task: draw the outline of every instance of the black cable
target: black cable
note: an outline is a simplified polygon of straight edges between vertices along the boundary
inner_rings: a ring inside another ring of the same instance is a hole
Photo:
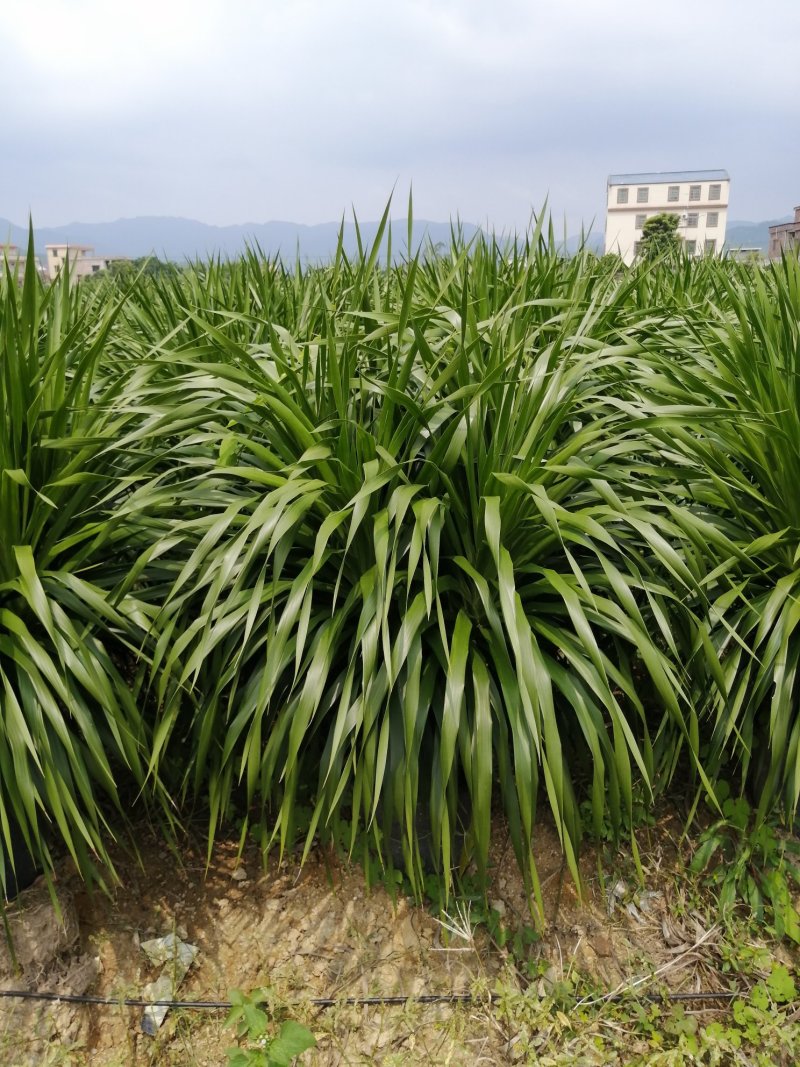
[[[170,1009],[205,1010],[230,1010],[233,1006],[230,1001],[206,1001],[146,1000],[138,998],[116,998],[85,994],[67,994],[21,990],[0,990],[0,998],[138,1008],[155,1007],[165,1007]],[[445,993],[447,994],[395,995],[337,998],[324,997],[310,998],[301,1002],[316,1007],[348,1006],[353,1007],[403,1005],[409,1002],[424,1004],[445,1003],[473,1003],[477,1001],[498,1001],[498,995],[489,993],[480,997],[469,993]],[[627,1000],[646,1000],[651,1002],[708,1001],[730,1001],[742,995],[742,991],[710,991],[665,993],[665,994],[631,992],[599,996],[593,1003],[616,1002]]]

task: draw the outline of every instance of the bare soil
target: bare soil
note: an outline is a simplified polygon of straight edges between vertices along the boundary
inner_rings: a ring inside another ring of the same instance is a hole
[[[88,892],[65,862],[56,882],[64,922],[54,922],[45,886],[28,889],[8,914],[29,936],[18,962],[24,973],[13,976],[0,955],[0,987],[136,997],[157,974],[139,947],[142,941],[173,932],[199,949],[199,956],[177,992],[182,1000],[227,1000],[229,990],[270,986],[276,1001],[316,1033],[319,1045],[301,1060],[310,1064],[500,1064],[514,1061],[513,1039],[479,995],[499,982],[521,986],[520,959],[492,941],[484,926],[466,940],[447,932],[431,912],[379,887],[368,890],[362,870],[319,848],[301,868],[294,860],[264,866],[256,848],[247,848],[240,859],[236,843],[219,841],[207,867],[204,846],[187,843],[178,858],[144,828],[138,843],[140,862],[121,852],[116,861],[119,883],[109,895]],[[684,991],[718,987],[715,929],[684,899],[673,824],[668,817],[639,843],[647,855],[645,887],[635,887],[624,856],[617,872],[600,871],[591,849],[582,857],[583,899],[566,873],[557,834],[545,825],[537,831],[536,854],[545,908],[545,928],[525,962],[535,981],[546,986],[577,972],[592,979],[599,990],[612,990],[653,974],[662,985]],[[201,1066],[226,1064],[225,1050],[236,1043],[232,1030],[222,1028],[226,1012],[173,1010],[154,1038],[141,1033],[141,1009],[0,1000],[0,1063],[13,1067],[35,1064],[104,1067],[156,1064]],[[531,907],[501,820],[495,822],[489,900],[510,931],[531,925]],[[307,998],[461,993],[478,991],[478,1003],[365,1007],[311,1008]]]

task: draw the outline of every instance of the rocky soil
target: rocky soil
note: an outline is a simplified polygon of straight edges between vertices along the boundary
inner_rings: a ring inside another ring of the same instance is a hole
[[[27,889],[7,911],[17,962],[0,941],[0,986],[135,998],[158,973],[139,946],[144,941],[172,933],[198,948],[198,957],[178,990],[180,1000],[226,1000],[231,987],[245,991],[268,986],[281,1010],[312,1028],[319,1045],[302,1059],[309,1064],[413,1063],[494,1064],[514,1061],[513,1040],[479,994],[499,982],[521,988],[527,980],[551,985],[577,970],[595,979],[598,989],[612,990],[652,973],[675,989],[695,989],[714,980],[711,949],[716,931],[676,897],[675,854],[667,823],[650,840],[647,887],[634,890],[624,877],[609,872],[600,877],[594,855],[584,856],[585,894],[581,901],[564,869],[556,833],[544,826],[537,837],[537,857],[547,917],[542,937],[525,949],[526,959],[492,940],[484,923],[469,939],[447,931],[431,912],[379,886],[368,890],[362,870],[319,848],[301,868],[293,860],[264,866],[254,847],[240,857],[235,843],[219,842],[207,867],[204,847],[187,843],[178,857],[143,829],[139,841],[140,862],[121,851],[117,863],[119,882],[109,894],[88,893],[65,862],[55,884],[62,917],[56,915],[45,884]],[[110,1067],[134,1064],[223,1065],[235,1035],[223,1026],[225,1011],[172,1010],[154,1038],[141,1032],[142,1009],[0,1000],[0,1063],[13,1067],[35,1064]],[[497,919],[509,932],[531,927],[530,907],[501,823],[494,827],[495,844],[489,900]],[[375,995],[415,995],[477,991],[478,1002],[468,1005],[406,1003],[400,1006],[354,1007],[340,1003],[345,998]],[[310,997],[336,997],[337,1005],[322,1009],[307,1005]],[[453,910],[444,925],[464,926],[464,916]]]

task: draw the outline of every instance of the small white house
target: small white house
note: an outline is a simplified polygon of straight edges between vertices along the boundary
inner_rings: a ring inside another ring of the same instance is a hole
[[[618,253],[627,264],[632,263],[638,254],[644,224],[650,216],[666,213],[679,216],[678,233],[684,243],[686,252],[691,256],[720,255],[724,246],[731,179],[725,170],[699,170],[691,171],[614,174],[608,177],[605,240],[605,253]]]

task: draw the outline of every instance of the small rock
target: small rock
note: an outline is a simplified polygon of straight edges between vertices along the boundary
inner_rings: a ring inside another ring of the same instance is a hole
[[[232,873],[231,878],[238,882],[244,882],[248,880],[248,875],[246,869],[242,866],[238,866]]]
[[[609,937],[603,934],[599,934],[592,937],[592,942],[595,952],[602,957],[610,957],[614,955],[613,945]]]
[[[507,910],[505,902],[503,900],[498,898],[490,902],[491,907],[501,918],[505,916]]]
[[[419,950],[420,945],[419,940],[413,925],[412,920],[409,914],[402,922],[397,933],[397,937],[403,949],[410,951]]]
[[[607,898],[607,911],[609,916],[613,915],[617,902],[621,902],[628,893],[628,888],[624,881],[618,880],[615,885],[611,888]]]

